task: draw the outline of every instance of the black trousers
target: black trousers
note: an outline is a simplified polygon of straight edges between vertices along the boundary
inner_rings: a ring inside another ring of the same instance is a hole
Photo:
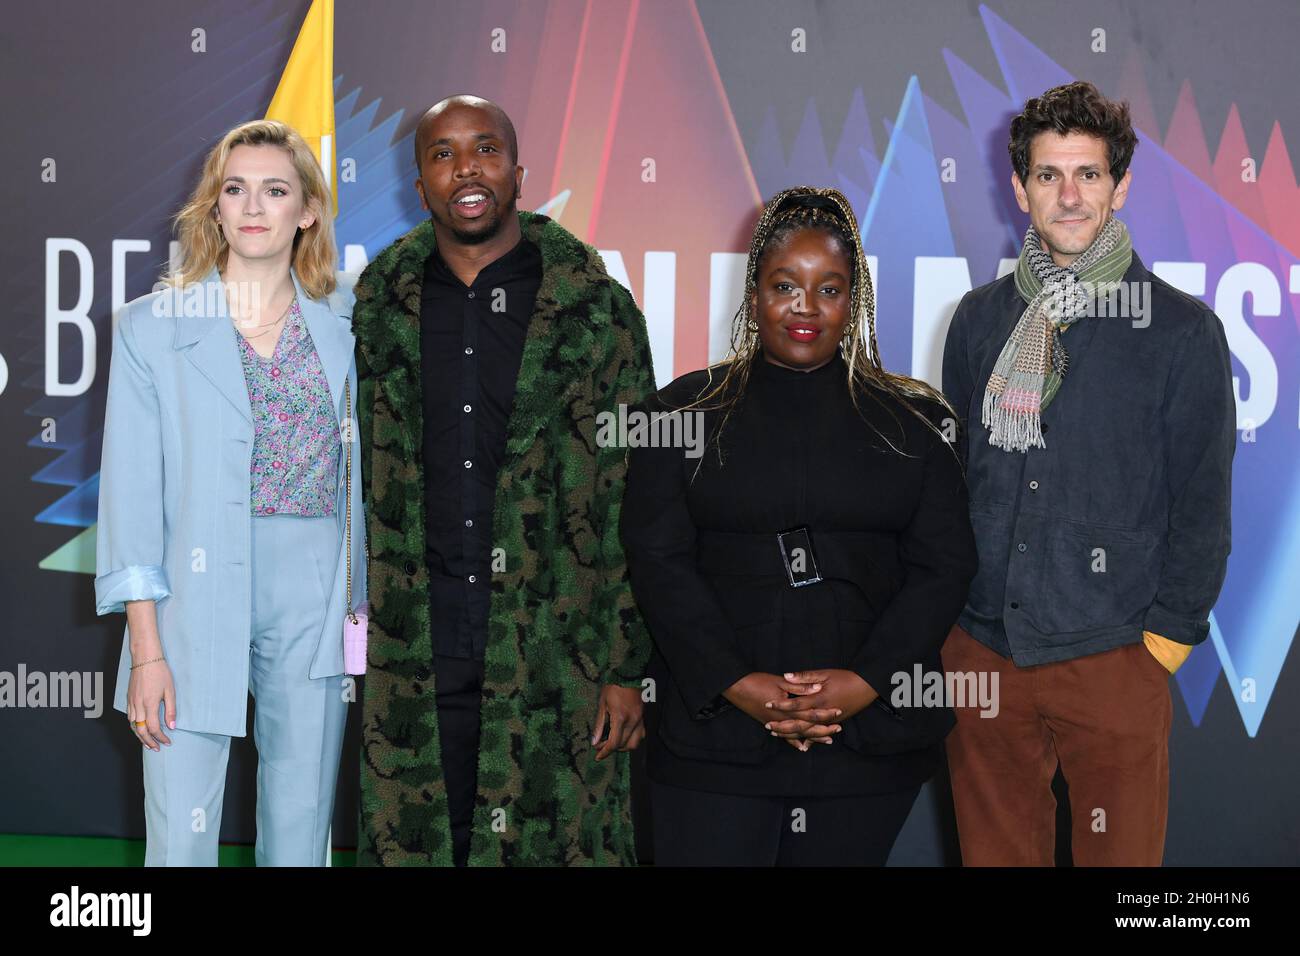
[[[435,700],[439,724],[439,736],[453,842],[453,859],[456,866],[466,866],[469,852],[472,819],[476,793],[476,782],[480,726],[480,704],[484,673],[484,661],[434,655],[435,683]]]
[[[666,866],[883,866],[921,788],[888,793],[834,797],[748,796],[697,791],[651,782],[655,865]]]

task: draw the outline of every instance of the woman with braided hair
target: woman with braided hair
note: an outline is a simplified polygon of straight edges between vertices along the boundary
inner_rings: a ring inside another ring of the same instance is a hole
[[[695,416],[707,441],[694,459],[675,447],[632,447],[621,524],[633,590],[655,642],[648,756],[657,865],[883,865],[924,781],[934,773],[953,715],[942,693],[922,693],[923,675],[940,673],[939,649],[962,607],[977,564],[961,467],[948,436],[955,435],[955,414],[927,384],[884,370],[876,343],[874,296],[854,212],[838,190],[801,187],[783,191],[766,204],[749,251],[744,298],[734,320],[731,353],[723,363],[679,377],[656,395],[647,411],[673,418]]]

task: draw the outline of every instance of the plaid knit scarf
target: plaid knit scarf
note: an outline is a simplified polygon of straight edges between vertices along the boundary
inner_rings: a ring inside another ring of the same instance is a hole
[[[982,405],[982,422],[989,430],[989,443],[1008,451],[1026,452],[1030,446],[1045,448],[1039,416],[1054,397],[1068,368],[1068,356],[1061,342],[1061,331],[1089,312],[1088,306],[1101,284],[1118,282],[1126,272],[1132,259],[1132,242],[1124,224],[1111,216],[1088,248],[1067,267],[1057,266],[1030,225],[1015,271],[1016,290],[1028,304],[1000,353],[986,388]]]

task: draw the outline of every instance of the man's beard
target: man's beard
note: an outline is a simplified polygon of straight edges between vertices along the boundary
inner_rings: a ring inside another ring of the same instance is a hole
[[[439,223],[447,228],[461,245],[477,245],[490,241],[501,231],[507,216],[514,213],[515,195],[513,193],[506,202],[492,202],[493,209],[486,213],[484,217],[489,217],[487,228],[472,232],[462,231],[455,219],[449,216],[448,221]]]
[[[1101,230],[1101,226],[1097,226],[1086,239],[1081,235],[1070,236],[1066,234],[1064,230],[1060,230],[1055,241],[1047,229],[1039,233],[1046,251],[1061,255],[1078,256],[1084,253],[1095,241]],[[1093,217],[1089,217],[1089,225],[1096,225],[1097,219]]]

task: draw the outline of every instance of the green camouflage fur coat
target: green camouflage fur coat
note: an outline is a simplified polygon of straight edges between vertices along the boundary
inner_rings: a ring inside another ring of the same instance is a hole
[[[541,248],[543,275],[528,329],[495,497],[492,534],[494,568],[504,554],[505,571],[493,570],[470,865],[606,865],[635,863],[629,800],[629,753],[617,753],[597,763],[591,738],[601,685],[639,686],[650,651],[650,637],[633,600],[618,530],[627,449],[597,446],[596,414],[640,404],[655,390],[645,322],[629,293],[609,277],[596,251],[544,215],[518,212],[522,234]],[[357,411],[370,550],[368,668],[364,682],[359,865],[452,865],[452,841],[440,755],[425,558],[420,306],[425,263],[436,245],[432,223],[426,220],[383,251],[357,280],[353,327],[359,347]]]

